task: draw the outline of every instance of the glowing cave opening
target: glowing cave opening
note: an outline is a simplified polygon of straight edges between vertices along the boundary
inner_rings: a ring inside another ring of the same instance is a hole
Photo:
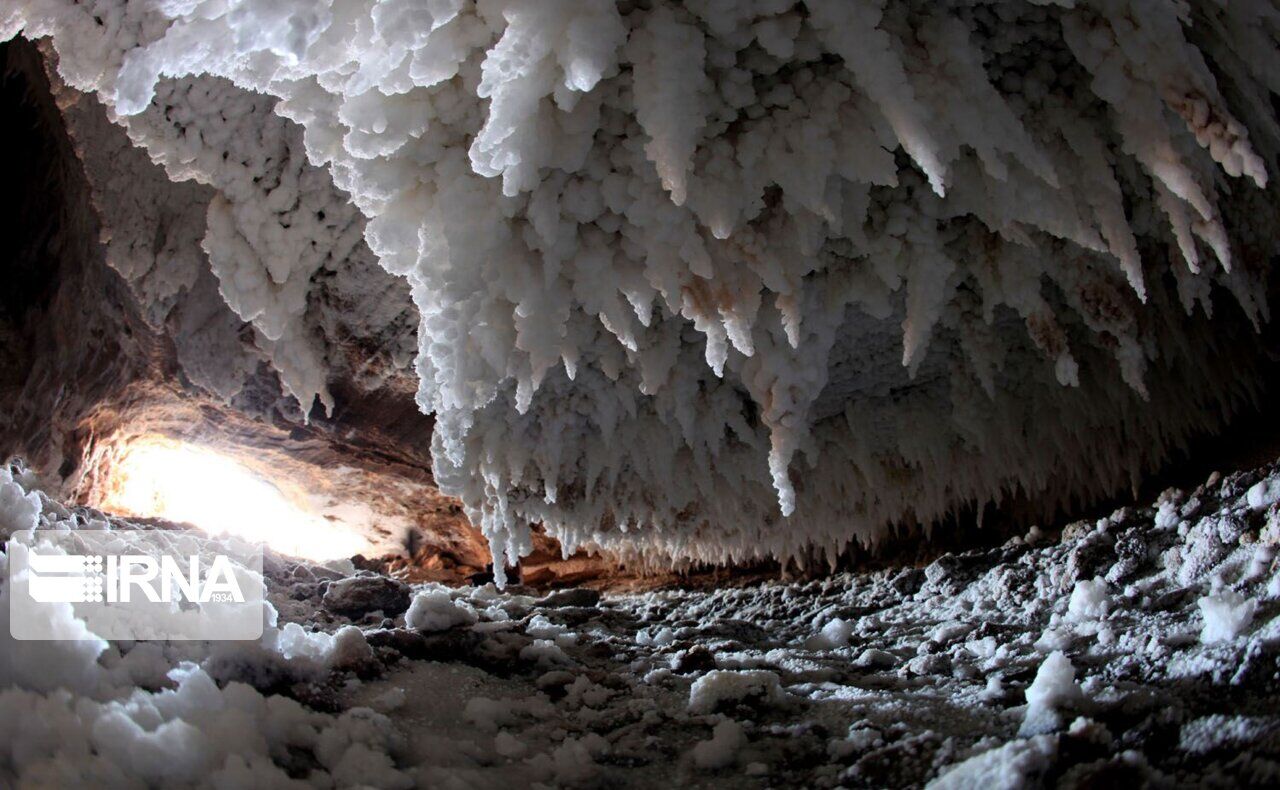
[[[312,560],[326,560],[350,557],[366,549],[368,541],[357,531],[310,509],[261,475],[228,456],[203,447],[160,438],[151,438],[132,443],[112,470],[109,491],[100,506],[104,510],[136,517],[152,517],[191,524],[211,534],[229,534],[260,542],[281,553]]]

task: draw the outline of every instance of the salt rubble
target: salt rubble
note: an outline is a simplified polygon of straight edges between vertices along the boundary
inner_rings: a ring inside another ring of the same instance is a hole
[[[286,560],[268,557],[269,597],[277,614],[260,643],[15,642],[0,632],[0,781],[32,786],[136,787],[151,781],[198,787],[489,787],[505,783],[547,787],[660,786],[709,780],[720,786],[1026,786],[1052,777],[1063,787],[1119,781],[1137,784],[1274,783],[1280,776],[1280,691],[1280,601],[1277,563],[1256,568],[1260,549],[1280,544],[1280,512],[1252,508],[1243,493],[1259,482],[1280,482],[1280,466],[1224,476],[1191,492],[1167,491],[1153,507],[1125,508],[1102,520],[1070,525],[1063,535],[941,557],[929,566],[744,587],[605,596],[590,608],[544,605],[535,597],[482,588],[417,587],[410,611],[383,624],[354,623],[319,606],[322,593]],[[50,500],[0,469],[0,524],[47,529],[130,527],[127,522]],[[1202,642],[1201,598],[1225,607],[1232,639]],[[1054,651],[1036,645],[1050,627],[1060,636]],[[70,628],[79,622],[69,610],[58,610]]]
[[[152,250],[161,192],[105,202],[114,264],[160,316],[183,291],[225,301],[235,316],[193,305],[179,353],[191,378],[226,396],[264,358],[308,414],[316,401],[332,410],[333,355],[316,320],[326,280],[364,280],[373,256],[389,276],[361,296],[356,328],[368,329],[395,365],[409,365],[408,337],[375,302],[416,306],[418,405],[434,415],[434,476],[490,538],[497,573],[533,546],[527,524],[540,521],[565,546],[608,545],[658,562],[836,555],[850,538],[873,541],[900,518],[929,519],[1025,490],[1047,508],[1121,489],[1194,433],[1211,430],[1256,393],[1257,377],[1237,336],[1267,319],[1265,267],[1277,244],[1273,171],[1277,155],[1275,2],[779,0],[616,2],[609,0],[298,0],[9,0],[0,11],[0,36],[49,37],[65,82],[92,94],[171,180],[202,184],[199,200],[175,189],[180,255]],[[239,350],[237,320],[250,323],[255,355]],[[115,190],[132,179],[109,168]]]

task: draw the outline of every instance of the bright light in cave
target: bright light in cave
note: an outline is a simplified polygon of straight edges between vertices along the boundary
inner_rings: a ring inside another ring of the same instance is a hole
[[[190,523],[211,534],[230,534],[263,543],[279,552],[312,560],[342,559],[361,552],[368,544],[360,534],[290,500],[280,488],[231,458],[206,448],[164,439],[149,439],[133,444],[113,470],[111,490],[102,508],[113,512]]]

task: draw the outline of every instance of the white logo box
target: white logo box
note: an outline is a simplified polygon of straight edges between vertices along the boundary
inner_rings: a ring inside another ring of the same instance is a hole
[[[14,533],[8,543],[11,635],[19,640],[62,640],[79,629],[65,629],[69,606],[94,636],[112,640],[256,640],[263,634],[263,554],[261,545],[232,537],[213,537],[193,530],[27,530]]]

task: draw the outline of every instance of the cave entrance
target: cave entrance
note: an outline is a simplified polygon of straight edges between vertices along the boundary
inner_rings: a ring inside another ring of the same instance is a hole
[[[129,442],[108,471],[99,503],[101,509],[127,516],[150,517],[190,524],[212,534],[232,535],[259,542],[283,554],[318,561],[346,558],[371,549],[358,527],[317,509],[296,484],[244,464],[221,451],[152,434]]]

